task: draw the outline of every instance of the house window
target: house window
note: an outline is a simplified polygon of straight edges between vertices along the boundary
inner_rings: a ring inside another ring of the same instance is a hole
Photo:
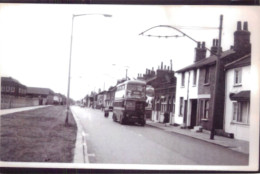
[[[185,86],[185,73],[183,71],[181,81],[181,86]]]
[[[209,84],[209,67],[206,67],[205,69],[205,73],[204,84]]]
[[[1,88],[1,92],[5,92],[5,86],[2,86]]]
[[[233,121],[236,122],[240,123],[249,124],[249,120],[250,106],[249,102],[248,102],[242,101],[244,102],[233,102]]]
[[[197,85],[196,84],[197,78],[197,70],[195,70],[197,69],[193,70],[193,86]]]
[[[235,69],[234,74],[234,85],[241,85],[242,79],[242,70],[240,67],[239,69]]]
[[[200,118],[203,119],[207,120],[209,117],[209,100],[207,99],[203,100],[201,100],[200,103]]]
[[[204,105],[204,112],[203,117],[204,119],[208,119],[209,113],[209,100],[205,100]]]
[[[6,86],[6,92],[10,92],[10,87],[8,86]]]
[[[15,87],[11,87],[11,92],[14,93],[15,91]]]
[[[183,101],[184,103],[183,97],[180,97],[180,102],[179,115],[182,116],[183,116],[183,111],[184,107],[183,106]]]

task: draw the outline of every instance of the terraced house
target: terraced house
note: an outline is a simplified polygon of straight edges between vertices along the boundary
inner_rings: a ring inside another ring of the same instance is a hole
[[[147,69],[145,74],[137,76],[139,77],[137,78],[146,81],[146,84],[149,85],[154,88],[154,96],[151,102],[152,103],[152,107],[151,120],[155,122],[163,122],[164,118],[164,112],[168,112],[170,116],[170,122],[171,124],[174,116],[175,104],[175,103],[176,79],[174,71],[172,69],[172,65],[169,66],[163,65],[163,61],[156,71]]]
[[[249,141],[250,113],[250,90],[251,80],[250,76],[251,68],[251,54],[242,57],[241,58],[230,63],[225,66],[226,78],[225,102],[224,125],[224,131],[231,134],[235,137],[233,138]]]
[[[242,22],[237,22],[237,29],[234,33],[234,45],[230,47],[230,49],[225,51],[221,51],[220,62],[220,74],[219,89],[216,96],[217,107],[213,111],[214,90],[216,67],[216,62],[217,56],[216,56],[218,40],[214,39],[211,49],[211,55],[206,58],[206,44],[203,42],[198,44],[197,48],[195,48],[195,59],[193,64],[176,71],[177,80],[176,97],[176,105],[174,122],[185,127],[192,128],[199,126],[207,130],[211,130],[213,123],[213,113],[216,111],[215,128],[223,132],[224,128],[224,124],[225,96],[227,97],[225,92],[227,83],[225,82],[226,77],[225,66],[233,62],[238,60],[247,55],[251,52],[250,33],[248,30],[248,23],[244,22],[242,30]]]

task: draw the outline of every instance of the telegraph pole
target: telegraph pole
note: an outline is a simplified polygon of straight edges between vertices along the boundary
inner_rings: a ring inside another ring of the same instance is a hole
[[[214,140],[215,131],[215,127],[217,116],[217,110],[216,110],[218,103],[217,105],[217,100],[219,89],[219,81],[220,65],[221,49],[221,45],[222,31],[223,19],[223,15],[220,15],[220,19],[219,34],[219,38],[218,47],[216,63],[215,77],[214,92],[213,105],[212,126],[210,135],[210,139]]]

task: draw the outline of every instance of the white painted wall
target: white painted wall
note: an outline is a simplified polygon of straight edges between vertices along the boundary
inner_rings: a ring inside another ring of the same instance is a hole
[[[231,93],[235,93],[239,92],[243,90],[249,90],[251,89],[250,86],[252,80],[250,76],[250,66],[244,66],[246,67],[242,67],[242,86],[236,87],[232,86],[234,85],[234,69],[231,69],[226,72],[226,87],[225,102],[224,121],[224,125],[225,131],[229,133],[233,133],[235,138],[238,139],[249,141],[249,125],[232,123],[232,115],[233,111],[232,108],[233,102],[230,100],[229,95]]]
[[[197,70],[197,77],[196,82],[197,80],[195,87],[193,84],[193,77],[194,73],[192,69],[191,71],[189,71],[185,72],[185,86],[181,86],[182,73],[176,73],[177,82],[176,89],[175,109],[174,123],[181,124],[183,124],[183,121],[184,115],[182,116],[179,115],[180,111],[180,97],[183,97],[185,101],[186,99],[187,101],[187,95],[189,92],[188,98],[191,99],[197,99],[198,97],[198,90],[199,74],[199,70]],[[187,109],[187,122],[188,124],[190,123],[191,109],[191,105],[189,100]],[[188,85],[189,82],[189,87]]]

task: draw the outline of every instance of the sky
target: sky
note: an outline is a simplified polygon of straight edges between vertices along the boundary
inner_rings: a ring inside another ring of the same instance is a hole
[[[146,68],[152,68],[157,69],[161,62],[169,66],[172,59],[173,70],[177,70],[193,63],[196,43],[186,37],[176,38],[159,38],[142,36],[138,34],[152,27],[160,25],[170,25],[178,28],[196,40],[206,42],[206,47],[211,48],[213,38],[218,38],[218,32],[220,13],[224,16],[223,24],[222,45],[223,50],[228,50],[233,43],[233,34],[236,29],[236,21],[247,21],[252,38],[259,28],[255,27],[259,20],[259,7],[247,7],[235,6],[231,7],[217,6],[165,6],[155,5],[151,6],[137,5],[93,5],[59,4],[0,4],[0,45],[1,75],[13,77],[25,85],[31,87],[41,87],[50,88],[55,92],[67,95],[70,49],[73,14],[87,14],[86,16],[74,17],[71,61],[71,82],[70,97],[76,100],[81,99],[92,91],[105,90],[116,84],[117,79],[123,79],[126,75],[126,68],[130,79],[136,78],[138,73],[145,73]],[[165,28],[157,28],[147,32],[146,35],[181,35],[177,31]],[[99,14],[109,14],[113,17],[105,17]]]

